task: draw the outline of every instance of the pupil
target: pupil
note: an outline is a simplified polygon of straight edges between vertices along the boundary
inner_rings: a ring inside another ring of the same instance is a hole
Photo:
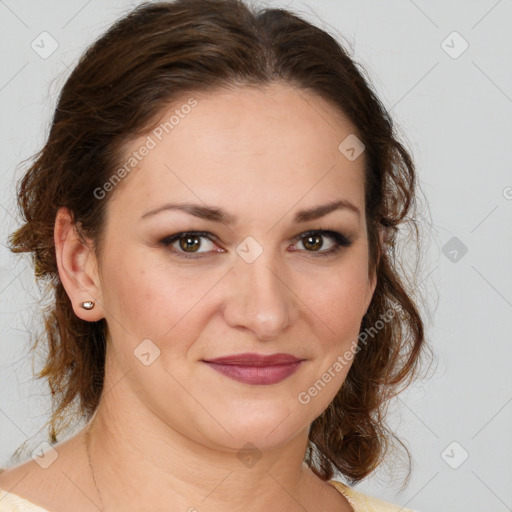
[[[192,237],[188,236],[190,237],[184,237],[180,239],[180,245],[182,249],[188,252],[196,252],[193,250],[197,248],[198,248],[200,244],[198,237]],[[192,251],[189,251],[189,249],[192,249]]]
[[[304,245],[305,245],[307,249],[309,244],[310,245],[309,249],[320,249],[322,245],[322,242],[320,236],[316,235],[314,236],[310,236],[306,238],[306,241]],[[315,242],[310,243],[311,240],[316,240],[316,244]],[[310,246],[312,245],[313,247]]]

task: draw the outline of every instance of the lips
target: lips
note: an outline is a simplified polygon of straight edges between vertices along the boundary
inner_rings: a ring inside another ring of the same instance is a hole
[[[221,357],[203,361],[210,367],[220,373],[232,379],[246,384],[257,385],[268,385],[280,382],[295,373],[304,360],[285,353],[281,353],[269,355],[265,355],[250,353],[244,353]]]
[[[265,355],[254,353],[241,353],[243,354],[238,354],[205,360],[206,362],[222,364],[231,364],[243,366],[268,366],[289,364],[298,362],[302,360],[290,354],[284,353],[278,353],[269,355]]]

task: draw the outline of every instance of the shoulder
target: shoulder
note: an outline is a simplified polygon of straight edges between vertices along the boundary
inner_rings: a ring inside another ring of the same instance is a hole
[[[344,495],[347,500],[354,510],[354,512],[415,512],[413,511],[402,507],[356,491],[342,483],[335,480],[331,480],[327,482],[337,489],[340,493]]]
[[[48,510],[39,506],[25,498],[14,493],[17,486],[23,477],[27,475],[26,465],[22,465],[12,469],[0,468],[0,512],[48,512]]]
[[[0,512],[46,512],[50,510],[65,508],[70,501],[77,504],[88,501],[80,489],[87,489],[90,484],[88,480],[88,462],[81,445],[82,439],[79,434],[67,440],[59,442],[51,447],[54,458],[46,459],[46,451],[41,456],[39,453],[18,465],[0,470]]]

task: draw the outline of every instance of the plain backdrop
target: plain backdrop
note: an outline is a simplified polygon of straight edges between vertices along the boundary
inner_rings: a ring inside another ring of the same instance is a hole
[[[360,490],[423,512],[512,511],[512,297],[512,178],[510,153],[512,129],[512,2],[508,0],[451,1],[401,0],[338,0],[266,1],[260,5],[287,7],[333,34],[367,71],[378,94],[391,113],[404,142],[414,156],[422,189],[430,207],[432,230],[424,254],[422,286],[427,289],[430,313],[427,336],[437,356],[430,378],[418,382],[401,395],[392,408],[390,422],[409,447],[414,463],[409,485],[401,493],[399,479],[389,480],[387,466],[356,487]],[[125,0],[0,0],[1,65],[0,70],[0,151],[1,173],[0,202],[0,466],[7,466],[15,449],[28,438],[30,450],[46,439],[46,431],[39,431],[51,413],[47,384],[32,379],[32,360],[28,352],[32,334],[41,328],[37,289],[28,259],[9,254],[5,239],[18,223],[15,206],[15,184],[24,169],[18,165],[43,146],[59,90],[80,55],[113,21],[139,3]]]

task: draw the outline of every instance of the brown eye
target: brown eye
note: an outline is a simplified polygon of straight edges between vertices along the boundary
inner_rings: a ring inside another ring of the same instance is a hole
[[[305,237],[303,240],[303,244],[306,249],[315,251],[320,249],[322,247],[323,243],[321,236],[317,235],[312,235]]]
[[[180,238],[179,241],[180,248],[186,252],[196,252],[196,250],[200,247],[201,243],[198,236],[192,236],[188,235]]]
[[[163,246],[170,249],[175,254],[184,258],[203,257],[211,253],[219,252],[218,248],[211,238],[215,238],[210,232],[181,232],[166,237],[160,241]]]
[[[307,253],[311,253],[311,256],[319,257],[333,255],[339,251],[344,247],[348,247],[352,244],[352,240],[342,234],[335,231],[325,230],[317,230],[303,233],[295,239],[301,242]],[[328,240],[327,244],[324,243],[326,238]],[[324,245],[328,245],[325,249]]]

